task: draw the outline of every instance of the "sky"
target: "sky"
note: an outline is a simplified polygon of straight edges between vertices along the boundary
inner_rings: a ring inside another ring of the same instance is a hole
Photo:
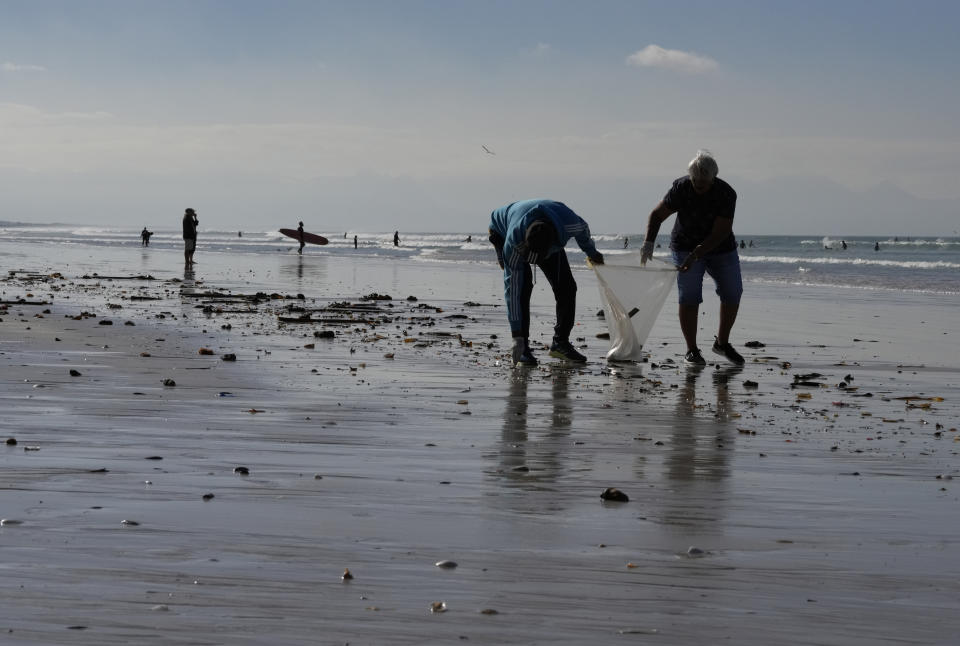
[[[598,232],[643,232],[650,211],[700,147],[714,152],[723,178],[739,193],[735,229],[745,234],[953,235],[960,226],[960,43],[953,32],[960,21],[960,2],[808,1],[645,2],[640,0],[397,0],[379,1],[121,0],[0,0],[0,220],[175,229],[186,206],[198,209],[202,228],[265,230],[304,222],[312,231],[484,231],[491,209],[516,200],[541,196],[566,202]]]

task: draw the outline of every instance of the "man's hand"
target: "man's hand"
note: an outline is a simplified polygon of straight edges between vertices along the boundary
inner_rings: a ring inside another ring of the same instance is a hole
[[[692,251],[686,258],[682,264],[678,267],[678,271],[685,272],[689,270],[699,259],[696,255],[696,253]]]
[[[641,257],[640,259],[641,265],[645,265],[647,261],[651,259],[653,255],[654,247],[654,241],[646,241],[642,244],[641,251]]]
[[[588,258],[589,263],[595,265],[604,265],[604,258],[602,254],[598,252],[593,256]]]

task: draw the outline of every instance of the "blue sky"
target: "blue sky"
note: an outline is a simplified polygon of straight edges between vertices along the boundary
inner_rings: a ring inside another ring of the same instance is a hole
[[[564,200],[582,214],[596,231],[642,231],[646,215],[699,147],[711,148],[740,197],[736,228],[747,233],[952,233],[960,214],[958,47],[952,30],[960,17],[959,3],[937,2],[432,2],[203,2],[57,2],[4,0],[0,13],[0,220],[175,226],[185,204],[203,210],[211,227],[277,228],[304,218],[319,230],[483,230],[489,210],[513,200],[537,196]]]

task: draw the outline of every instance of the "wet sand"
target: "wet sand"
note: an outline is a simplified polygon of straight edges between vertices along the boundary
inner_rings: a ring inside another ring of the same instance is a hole
[[[581,369],[547,361],[535,370],[514,371],[504,361],[509,344],[496,269],[393,263],[279,259],[238,280],[230,262],[202,256],[194,276],[163,265],[169,253],[145,268],[119,256],[106,263],[111,276],[152,275],[152,280],[83,279],[101,260],[22,261],[25,272],[62,272],[63,280],[13,274],[0,284],[3,300],[48,301],[0,310],[1,434],[18,442],[0,449],[0,544],[3,554],[0,621],[3,644],[301,644],[546,643],[953,644],[960,635],[958,471],[960,379],[956,306],[933,296],[749,285],[735,341],[761,340],[766,347],[742,350],[749,361],[742,370],[715,363],[700,371],[684,370],[671,297],[651,336],[649,363],[607,366],[593,278],[580,272],[579,336],[591,361]],[[537,338],[548,338],[552,309],[546,284],[537,285],[534,310]],[[205,291],[249,295],[273,285],[279,298],[252,301],[197,296]],[[628,503],[603,502],[599,494],[609,486],[629,494]],[[717,308],[709,295],[704,307],[704,348]],[[302,315],[341,323],[278,323]],[[361,301],[373,291],[392,295],[392,301]]]

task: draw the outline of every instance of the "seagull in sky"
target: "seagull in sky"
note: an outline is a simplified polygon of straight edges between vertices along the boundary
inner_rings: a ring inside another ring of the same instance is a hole
[[[487,147],[483,145],[481,146],[486,153],[491,155],[495,155],[496,153],[487,148]]]

